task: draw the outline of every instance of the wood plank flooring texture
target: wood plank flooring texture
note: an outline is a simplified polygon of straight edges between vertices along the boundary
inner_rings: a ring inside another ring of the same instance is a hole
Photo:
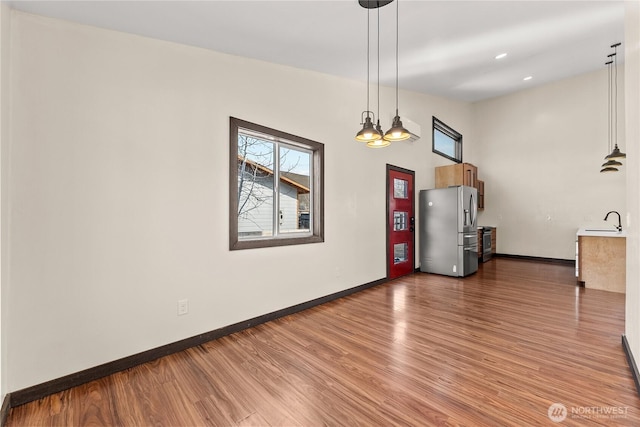
[[[7,420],[7,427],[48,425],[63,426],[320,426],[429,426],[640,425],[640,403],[621,343],[624,326],[624,294],[575,287],[574,268],[556,264],[496,258],[482,266],[477,274],[464,279],[417,273],[311,309],[306,310],[12,409]],[[567,408],[566,420],[556,425],[548,415],[549,406],[559,402]]]

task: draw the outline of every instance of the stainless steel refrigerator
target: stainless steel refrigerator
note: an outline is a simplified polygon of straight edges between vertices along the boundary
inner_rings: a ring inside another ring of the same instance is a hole
[[[467,186],[454,186],[453,187],[425,190],[421,190],[419,194],[419,237],[420,271],[451,276],[467,276],[478,270],[477,211],[477,189]]]

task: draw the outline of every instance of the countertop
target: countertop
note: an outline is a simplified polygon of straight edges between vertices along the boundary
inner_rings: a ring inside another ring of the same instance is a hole
[[[603,237],[627,237],[626,229],[619,232],[614,229],[610,229],[613,231],[608,231],[608,229],[588,229],[580,228],[577,232],[577,236]]]

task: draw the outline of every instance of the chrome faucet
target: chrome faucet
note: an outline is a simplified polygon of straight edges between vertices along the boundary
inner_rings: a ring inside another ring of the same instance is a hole
[[[607,213],[604,219],[606,221],[608,218],[609,214],[614,213],[618,215],[618,224],[616,227],[619,232],[623,231],[622,230],[621,219],[619,212],[615,211],[611,211]]]

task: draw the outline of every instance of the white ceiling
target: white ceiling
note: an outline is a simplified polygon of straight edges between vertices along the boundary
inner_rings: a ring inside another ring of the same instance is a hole
[[[399,84],[400,88],[469,101],[485,99],[603,68],[612,43],[624,41],[624,1],[453,1],[399,0]],[[354,79],[366,80],[366,47],[367,9],[360,7],[357,0],[233,1],[111,1],[9,1],[12,7],[23,11],[199,47]],[[382,85],[395,86],[395,31],[396,1],[380,9],[380,80]],[[370,13],[372,32],[372,82],[376,79],[376,31],[378,10]],[[496,60],[495,55],[507,52],[507,58]],[[623,63],[621,47],[618,62]],[[531,80],[523,81],[524,76],[533,76]]]

